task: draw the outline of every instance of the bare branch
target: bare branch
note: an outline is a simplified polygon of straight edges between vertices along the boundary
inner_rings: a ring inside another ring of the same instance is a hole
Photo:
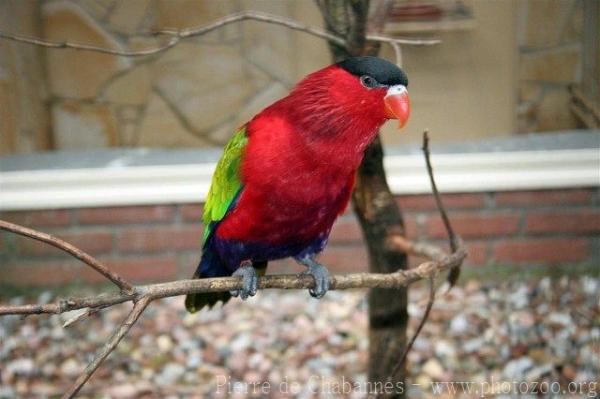
[[[88,308],[100,308],[113,306],[118,304],[137,299],[140,296],[134,291],[133,293],[119,292],[121,293],[105,294],[82,298],[74,298],[64,299],[52,304],[35,304],[10,306],[0,306],[0,316],[15,314],[25,315],[38,314],[59,314],[74,310]]]
[[[427,169],[437,207],[442,219],[449,238],[449,244],[452,252],[456,251],[459,245],[460,238],[455,233],[450,222],[446,211],[444,207],[434,178],[433,169],[430,158],[429,141],[428,130],[425,130],[423,134],[423,145],[422,149],[425,156]],[[460,275],[460,265],[450,270],[447,280],[449,284],[449,289],[453,287],[457,281]]]
[[[423,132],[423,143],[422,150],[424,154],[428,173],[437,207],[443,219],[445,227],[449,237],[449,243],[454,254],[458,251],[463,252],[466,258],[466,251],[460,238],[455,234],[448,217],[436,184],[430,157],[428,129]],[[387,380],[392,381],[394,377],[405,363],[408,354],[411,350],[422,329],[427,321],[435,300],[435,275],[429,276],[429,298],[422,318],[411,339],[407,344],[401,357],[394,367]],[[440,260],[444,258],[444,252],[435,247],[427,245],[420,245],[412,243],[402,236],[396,235],[390,239],[390,244],[407,253],[420,254],[431,259],[435,259]],[[451,286],[457,281],[458,273],[454,271],[459,271],[462,264],[462,260],[457,265],[451,268],[449,279]]]
[[[408,239],[404,236],[400,234],[393,234],[388,237],[387,247],[391,250],[394,250],[411,255],[434,260],[439,261],[447,255],[441,248],[426,243],[414,242]]]
[[[367,34],[366,36],[367,40],[380,42],[385,43],[395,43],[399,45],[405,45],[424,46],[435,45],[441,43],[441,40],[437,39],[423,39],[401,38],[388,36],[375,34]]]
[[[267,13],[252,11],[243,11],[245,12],[234,13],[218,19],[211,23],[193,28],[179,30],[167,29],[152,32],[153,35],[165,35],[170,36],[169,40],[160,46],[134,51],[107,48],[93,45],[66,41],[54,41],[6,32],[0,31],[0,38],[28,44],[57,49],[68,49],[97,52],[116,56],[131,57],[142,57],[157,54],[172,48],[184,39],[200,36],[230,24],[246,20],[253,20],[276,25],[284,26],[290,29],[300,31],[330,41],[346,48],[347,44],[342,37],[332,34],[322,29],[303,24],[293,19]],[[393,46],[400,44],[415,45],[432,45],[441,42],[436,39],[423,39],[401,38],[366,34],[366,40],[388,43]]]
[[[41,232],[22,226],[5,221],[0,220],[0,230],[5,230],[49,244],[66,252],[85,263],[111,281],[127,294],[133,293],[134,287],[128,282],[116,273],[108,268],[96,259],[82,250],[63,240],[46,233]]]
[[[146,56],[158,53],[166,50],[176,45],[181,40],[176,37],[171,38],[167,43],[159,47],[133,51],[111,49],[93,45],[64,41],[58,42],[17,34],[0,31],[0,38],[14,41],[22,43],[57,49],[71,49],[83,51],[89,51],[101,53],[118,56],[136,57],[137,56]]]
[[[78,393],[81,388],[89,379],[94,372],[115,348],[121,340],[129,331],[152,300],[150,297],[142,297],[134,306],[128,316],[122,323],[118,329],[110,338],[75,382],[61,398],[72,398]]]
[[[78,309],[87,308],[91,309],[108,307],[125,302],[138,300],[144,297],[155,299],[205,292],[224,292],[242,288],[242,280],[238,277],[224,277],[203,279],[183,280],[135,287],[135,294],[129,294],[124,292],[116,294],[63,300],[53,304],[37,305],[0,306],[0,315],[19,314],[57,314]],[[334,275],[330,277],[330,289],[337,290],[360,288],[397,288],[409,285],[419,280],[433,276],[443,271],[460,264],[467,254],[460,246],[458,251],[452,254],[443,256],[438,260],[425,262],[414,268],[387,274],[379,273],[359,273],[344,275]],[[259,289],[306,289],[314,287],[314,279],[307,275],[269,275],[259,278]]]
[[[388,381],[393,381],[394,376],[398,373],[400,369],[405,362],[408,354],[412,348],[422,329],[426,323],[429,315],[434,303],[435,299],[435,280],[433,276],[428,278],[429,288],[429,296],[427,304],[422,318],[413,335],[411,339],[406,346],[402,355],[400,359],[396,364],[394,368],[390,374]]]
[[[458,247],[458,239],[452,227],[445,209],[442,202],[441,197],[436,184],[434,176],[433,169],[430,158],[428,129],[423,132],[423,145],[422,150],[424,154],[429,178],[431,183],[432,189],[438,210],[441,216],[446,230],[449,237],[450,245],[452,252],[456,251]]]

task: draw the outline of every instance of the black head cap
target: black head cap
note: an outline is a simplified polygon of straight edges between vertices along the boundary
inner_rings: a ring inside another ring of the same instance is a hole
[[[359,57],[352,57],[337,63],[337,65],[350,73],[359,77],[364,75],[368,75],[375,79],[381,84],[390,86],[400,84],[408,87],[408,80],[406,74],[398,67],[394,64],[386,60],[377,57],[365,56],[361,56]]]

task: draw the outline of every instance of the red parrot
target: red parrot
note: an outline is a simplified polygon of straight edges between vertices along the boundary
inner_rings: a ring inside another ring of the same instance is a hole
[[[227,145],[215,171],[203,213],[205,228],[201,261],[193,277],[198,278],[241,276],[244,288],[228,293],[205,293],[191,294],[186,297],[186,308],[192,313],[207,305],[211,306],[220,300],[227,301],[231,295],[245,299],[256,294],[258,275],[264,275],[268,261],[288,257],[292,257],[307,268],[306,273],[315,277],[315,287],[309,290],[312,296],[321,298],[329,288],[329,273],[315,258],[324,248],[334,221],[345,210],[352,193],[356,173],[367,147],[377,135],[379,129],[387,119],[398,119],[402,128],[406,124],[410,111],[406,74],[391,62],[375,57],[353,57],[312,73],[299,82],[287,97],[281,99],[266,108],[241,127]]]

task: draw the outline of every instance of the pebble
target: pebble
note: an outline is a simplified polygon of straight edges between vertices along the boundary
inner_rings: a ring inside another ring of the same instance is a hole
[[[154,302],[89,383],[98,397],[115,398],[144,397],[228,397],[215,394],[216,381],[227,379],[240,388],[251,382],[268,382],[275,388],[284,382],[300,384],[299,397],[313,398],[307,383],[319,388],[315,375],[326,381],[335,381],[342,376],[354,381],[366,381],[369,344],[365,291],[330,292],[320,301],[308,298],[305,291],[270,291],[261,292],[246,303],[233,299],[228,305],[189,315],[184,310],[182,298]],[[429,319],[408,358],[409,383],[427,385],[432,381],[489,381],[558,378],[565,381],[590,381],[600,374],[597,347],[600,331],[597,325],[600,278],[585,277],[491,282],[471,281],[437,298]],[[77,376],[126,315],[127,307],[110,307],[63,330],[61,317],[0,318],[0,399],[59,396]],[[409,336],[419,322],[428,293],[426,288],[414,287],[409,291]],[[31,303],[37,299],[20,297],[9,301],[15,303]],[[270,397],[289,397],[275,390]],[[43,301],[55,301],[44,292]],[[229,397],[247,397],[239,392]]]
[[[463,350],[468,353],[470,353],[478,351],[484,344],[486,342],[484,338],[479,337],[479,338],[470,339],[470,340],[464,342],[463,345]]]
[[[572,323],[572,319],[570,315],[565,313],[558,313],[554,312],[549,315],[548,322],[550,323],[557,324],[563,326],[570,326]]]
[[[444,369],[442,365],[437,359],[433,358],[427,361],[423,366],[422,371],[428,376],[434,379],[440,379],[444,374]]]
[[[33,375],[36,369],[36,366],[33,360],[29,358],[19,358],[6,363],[6,372],[10,375],[14,375],[29,376]]]
[[[510,380],[517,380],[521,377],[524,376],[526,371],[531,368],[534,364],[531,358],[525,356],[520,358],[509,361],[505,366],[503,372],[503,376]]]
[[[71,358],[66,360],[61,364],[60,368],[60,372],[64,375],[71,378],[74,377],[78,376],[83,370],[83,368],[76,359]]]
[[[252,342],[252,338],[250,333],[244,332],[242,332],[231,342],[230,347],[233,352],[238,352],[242,351],[246,349],[250,346]]]
[[[440,340],[436,342],[435,347],[435,354],[439,357],[454,357],[456,354],[456,349],[454,345],[449,341],[445,340]]]
[[[181,365],[176,363],[168,363],[156,378],[157,385],[170,385],[175,383],[183,376],[185,372],[185,368]]]
[[[172,350],[174,345],[173,346],[173,341],[170,336],[166,335],[162,334],[164,335],[160,335],[157,339],[157,343],[158,349],[162,352],[168,352]]]
[[[462,313],[460,313],[453,318],[450,324],[450,329],[453,333],[460,334],[464,333],[465,332],[470,328],[470,324],[466,316]]]

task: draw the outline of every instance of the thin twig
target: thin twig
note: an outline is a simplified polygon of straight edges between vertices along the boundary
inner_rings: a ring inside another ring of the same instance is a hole
[[[136,302],[128,316],[107,342],[97,354],[92,361],[69,389],[65,393],[61,398],[72,398],[78,393],[81,388],[89,379],[95,371],[108,356],[116,347],[121,340],[129,331],[152,300],[152,298],[145,296]]]
[[[428,130],[425,130],[423,134],[423,145],[422,149],[425,156],[427,169],[437,207],[443,221],[449,240],[449,244],[452,252],[455,252],[459,245],[460,238],[455,233],[452,227],[445,209],[442,202],[433,173],[433,169],[430,158],[429,141]],[[452,269],[451,269],[447,279],[450,290],[456,283],[460,275],[460,265]]]
[[[443,219],[446,230],[449,237],[449,241],[453,254],[459,251],[466,254],[462,241],[455,233],[452,227],[436,184],[430,157],[428,130],[423,131],[423,144],[422,149],[426,162],[427,170],[437,207]],[[403,352],[399,360],[394,367],[387,380],[392,381],[394,377],[405,363],[408,354],[412,349],[416,340],[427,321],[435,301],[435,274],[428,277],[429,285],[429,295],[427,304],[422,317],[412,337],[405,347]],[[413,243],[401,236],[393,236],[390,240],[390,244],[406,253],[417,252],[431,259],[443,259],[443,252],[435,247],[424,245],[417,247],[418,244]],[[451,269],[451,277],[454,270],[459,270],[462,261]]]
[[[422,329],[426,323],[429,315],[434,303],[435,299],[435,278],[432,276],[428,278],[429,288],[429,295],[428,300],[423,316],[412,337],[405,347],[405,348],[401,357],[394,367],[388,379],[390,381],[392,381],[394,377],[405,363],[408,354],[412,348]]]
[[[22,226],[5,221],[0,220],[0,230],[5,230],[49,244],[66,252],[85,263],[111,281],[121,289],[124,293],[129,294],[134,293],[134,287],[128,282],[116,273],[109,269],[95,258],[78,248],[57,237]]]
[[[15,314],[25,315],[38,314],[61,314],[69,311],[86,308],[99,308],[108,307],[130,301],[135,300],[139,297],[139,293],[135,292],[129,294],[123,291],[119,293],[107,294],[101,294],[96,296],[81,298],[72,298],[60,300],[56,303],[48,304],[35,304],[8,306],[0,306],[0,316]]]
[[[6,39],[23,43],[57,49],[68,49],[97,52],[116,56],[131,57],[139,57],[153,55],[167,50],[175,46],[182,40],[193,37],[200,36],[230,24],[246,20],[253,20],[282,26],[328,40],[346,48],[346,42],[343,38],[316,27],[309,26],[292,19],[272,14],[253,11],[243,11],[245,12],[234,13],[218,19],[211,23],[193,28],[189,28],[180,30],[164,29],[152,32],[153,35],[167,35],[171,38],[165,43],[159,46],[134,51],[108,48],[87,44],[64,41],[53,41],[12,33],[0,31],[0,38]],[[434,39],[424,39],[398,38],[379,35],[366,35],[367,40],[383,42],[393,45],[392,43],[422,46],[436,44],[441,41]]]
[[[430,159],[429,138],[429,131],[425,130],[423,133],[423,144],[422,148],[425,158],[427,170],[436,204],[442,218],[446,230],[449,237],[450,246],[452,253],[456,251],[458,247],[457,237],[451,225],[446,211],[441,199],[441,197],[434,177],[432,164]]]
[[[409,255],[420,257],[437,261],[441,261],[448,254],[439,247],[426,243],[414,242],[400,234],[392,234],[387,239],[386,246],[391,250],[405,253]]]
[[[6,39],[29,44],[58,49],[69,49],[98,52],[117,56],[134,57],[148,56],[163,52],[177,45],[181,40],[202,35],[232,23],[248,20],[253,20],[283,26],[328,40],[341,46],[347,47],[346,41],[341,37],[323,30],[300,23],[292,19],[267,13],[251,11],[245,11],[226,16],[217,20],[212,23],[194,28],[189,28],[181,30],[164,29],[153,32],[153,35],[168,35],[172,37],[164,44],[157,47],[133,51],[105,48],[97,46],[66,41],[58,42],[0,31],[0,38]],[[395,52],[396,64],[402,66],[402,59],[401,44],[421,46],[440,44],[440,39],[419,39],[391,37],[378,34],[366,34],[366,40],[380,42],[389,44]]]

